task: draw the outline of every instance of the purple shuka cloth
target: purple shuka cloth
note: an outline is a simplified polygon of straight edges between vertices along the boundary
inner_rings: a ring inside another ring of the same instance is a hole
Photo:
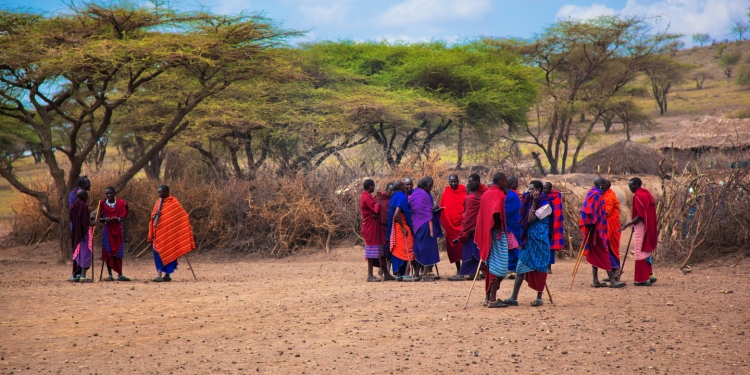
[[[419,230],[424,224],[433,219],[433,213],[432,208],[433,204],[433,200],[432,196],[421,188],[417,188],[413,190],[412,195],[408,198],[411,213],[411,217],[414,229]],[[433,222],[433,229],[439,230],[440,227],[436,228]]]
[[[78,266],[84,269],[87,269],[91,267],[93,257],[91,236],[93,227],[89,227],[85,236],[79,242],[74,250],[73,259]]]

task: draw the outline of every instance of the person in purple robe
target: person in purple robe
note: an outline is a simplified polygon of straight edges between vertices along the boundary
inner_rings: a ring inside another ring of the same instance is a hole
[[[77,180],[78,187],[74,188],[69,194],[69,209],[71,208],[77,199],[77,193],[81,190],[89,191],[91,187],[91,183],[87,176],[82,176]]]
[[[437,239],[443,235],[440,230],[439,211],[431,194],[431,192],[434,182],[431,177],[426,177],[419,181],[416,189],[414,189],[409,199],[409,203],[414,231],[414,250],[415,258],[420,265],[424,267],[422,281],[432,281],[439,278],[432,273],[433,266],[440,262],[439,252]]]
[[[86,279],[86,271],[91,267],[93,259],[93,243],[92,238],[93,220],[87,203],[88,197],[88,192],[83,189],[79,189],[76,195],[76,199],[70,208],[71,236],[73,268],[70,281],[81,282],[92,282],[94,278],[90,279]]]

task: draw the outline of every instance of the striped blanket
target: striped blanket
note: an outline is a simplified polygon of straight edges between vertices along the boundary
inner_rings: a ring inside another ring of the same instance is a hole
[[[188,215],[176,198],[170,196],[163,199],[163,203],[158,223],[158,227],[154,227],[153,218],[158,210],[159,204],[158,200],[154,207],[149,225],[148,241],[152,243],[154,248],[158,253],[162,260],[163,264],[168,264],[189,252],[195,248],[193,234]]]

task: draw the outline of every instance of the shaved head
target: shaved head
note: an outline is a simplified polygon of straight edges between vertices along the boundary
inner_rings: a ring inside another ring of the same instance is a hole
[[[607,180],[600,176],[594,179],[594,186],[600,189],[603,189],[606,184]]]

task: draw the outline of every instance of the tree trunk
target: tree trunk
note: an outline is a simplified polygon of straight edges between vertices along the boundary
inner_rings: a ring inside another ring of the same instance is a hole
[[[531,154],[535,161],[537,167],[542,175],[542,176],[546,176],[546,174],[540,157],[539,153],[535,152],[532,152]]]
[[[464,130],[464,126],[463,122],[459,122],[458,128],[458,132],[457,155],[457,160],[456,169],[459,170],[462,168],[462,165],[464,153],[464,141],[463,136]]]

